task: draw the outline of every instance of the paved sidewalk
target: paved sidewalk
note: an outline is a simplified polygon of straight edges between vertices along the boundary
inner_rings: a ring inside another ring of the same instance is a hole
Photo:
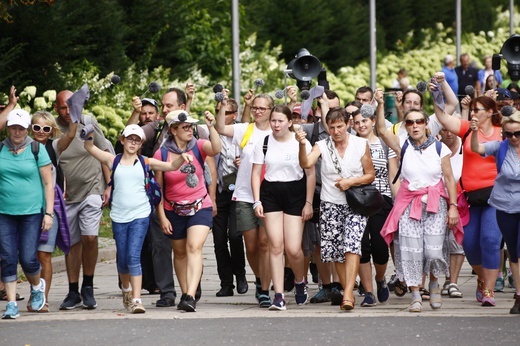
[[[356,296],[356,308],[350,312],[341,312],[338,306],[332,306],[328,303],[297,306],[294,302],[293,293],[286,293],[287,311],[277,312],[259,308],[254,297],[254,278],[250,269],[248,268],[249,291],[244,295],[240,295],[235,292],[235,296],[218,298],[214,295],[220,287],[213,250],[213,239],[210,233],[203,250],[204,270],[202,285],[203,294],[195,313],[185,313],[172,308],[158,308],[154,306],[159,295],[148,295],[147,291],[143,291],[143,302],[147,310],[145,314],[132,315],[123,308],[121,293],[118,288],[114,244],[100,250],[99,259],[94,280],[95,286],[95,296],[99,307],[95,310],[76,309],[71,311],[59,311],[59,305],[67,294],[68,286],[63,257],[54,258],[55,268],[58,272],[54,274],[50,294],[50,312],[45,314],[41,313],[27,313],[25,307],[29,294],[29,286],[26,282],[18,285],[18,292],[27,298],[19,303],[21,315],[19,321],[77,320],[98,319],[190,319],[213,318],[274,317],[376,317],[396,316],[400,317],[423,316],[453,316],[468,317],[487,316],[515,317],[519,315],[510,315],[509,310],[514,302],[513,296],[514,290],[506,286],[504,293],[496,293],[497,307],[481,307],[475,299],[476,277],[471,274],[471,269],[466,261],[461,272],[459,286],[464,295],[463,299],[443,298],[443,305],[440,310],[432,311],[427,301],[423,303],[423,313],[413,314],[406,311],[412,295],[408,294],[399,299],[392,293],[387,303],[368,308],[359,307],[363,297]],[[317,284],[309,283],[309,297],[317,293]],[[387,272],[387,281],[394,270],[391,263]],[[0,310],[4,310],[5,306],[3,301],[0,306]],[[440,279],[441,285],[445,279]]]

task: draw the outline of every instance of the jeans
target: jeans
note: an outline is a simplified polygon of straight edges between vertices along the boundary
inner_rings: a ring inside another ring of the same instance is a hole
[[[41,271],[41,266],[37,258],[37,250],[40,237],[43,214],[22,215],[12,215],[0,214],[0,247],[1,269],[1,278],[2,282],[12,282],[17,280],[17,265],[19,260],[25,275],[30,276],[36,275]]]
[[[489,206],[470,206],[470,221],[464,228],[464,235],[463,246],[468,262],[472,265],[481,265],[485,269],[498,269],[500,266],[500,245],[503,238],[497,223],[496,212],[496,208]]]
[[[220,193],[217,191],[216,200],[218,213],[213,219],[213,228],[212,232],[214,239],[214,248],[217,264],[217,268],[222,287],[228,286],[233,287],[233,274],[237,277],[242,277],[246,275],[245,266],[245,259],[242,233],[237,231],[235,204],[231,199],[232,193],[224,191]],[[229,250],[228,247],[228,239],[229,241]]]
[[[112,222],[112,226],[117,250],[117,265],[119,273],[124,274],[130,274],[130,276],[138,276],[142,275],[142,271],[140,259],[141,251],[148,227],[149,223],[149,217],[137,219],[127,223],[122,223]]]

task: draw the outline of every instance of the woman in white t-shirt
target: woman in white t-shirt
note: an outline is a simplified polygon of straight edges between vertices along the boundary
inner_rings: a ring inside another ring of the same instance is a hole
[[[381,233],[388,245],[394,239],[396,273],[400,281],[405,281],[412,292],[412,299],[408,311],[413,312],[422,312],[422,303],[419,288],[422,282],[423,274],[429,274],[430,307],[438,310],[442,304],[438,276],[448,273],[447,251],[444,250],[445,243],[446,225],[454,229],[456,238],[461,242],[462,229],[457,209],[457,192],[450,162],[451,152],[447,146],[437,141],[427,130],[428,116],[423,110],[411,109],[405,114],[404,123],[408,132],[408,139],[400,139],[400,146],[395,145],[399,140],[395,134],[387,143],[392,149],[401,155],[402,181],[396,196],[394,206],[383,227]],[[394,238],[394,232],[399,233]]]
[[[295,275],[295,300],[298,305],[305,304],[308,297],[306,289],[303,252],[301,247],[304,222],[312,217],[313,211],[312,204],[315,185],[315,173],[313,167],[304,171],[300,166],[298,160],[299,144],[294,135],[291,110],[285,104],[273,108],[270,113],[270,122],[272,134],[257,142],[251,160],[253,164],[251,179],[251,183],[254,200],[253,208],[257,217],[264,219],[269,245],[270,266],[275,295],[269,310],[286,310],[286,303],[284,297],[284,268],[283,259],[284,251],[292,269]],[[305,140],[305,147],[307,154],[311,149],[310,143]],[[260,181],[264,163],[266,168],[264,180]]]
[[[330,137],[317,142],[308,155],[305,149],[305,133],[297,132],[297,139],[300,143],[299,157],[300,165],[304,168],[309,168],[315,165],[319,157],[322,157],[321,166],[322,188],[320,196],[321,201],[319,222],[321,235],[321,258],[323,262],[334,262],[342,285],[344,289],[343,300],[340,306],[341,310],[350,310],[354,308],[355,300],[353,290],[359,267],[361,252],[361,240],[367,221],[366,217],[354,213],[347,203],[344,191],[353,186],[363,185],[372,183],[375,176],[374,169],[367,140],[351,135],[347,131],[350,117],[343,107],[334,107],[326,114],[326,122],[329,129]]]

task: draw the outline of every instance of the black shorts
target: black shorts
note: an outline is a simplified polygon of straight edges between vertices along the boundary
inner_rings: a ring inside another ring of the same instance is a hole
[[[283,182],[269,182],[264,179],[261,185],[260,192],[260,199],[262,203],[264,213],[281,211],[286,214],[298,216],[302,214],[303,207],[305,206],[306,190],[306,181],[305,177],[297,181]]]

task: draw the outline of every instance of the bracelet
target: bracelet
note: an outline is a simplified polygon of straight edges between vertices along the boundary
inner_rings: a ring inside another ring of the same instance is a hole
[[[308,201],[307,201],[305,202],[308,203],[310,205],[311,205],[312,208],[312,203]]]
[[[457,203],[451,203],[448,205],[458,207]]]
[[[47,213],[43,214],[49,216],[52,218],[54,218],[54,214],[50,213],[45,212]]]
[[[260,201],[255,201],[253,204],[253,210],[257,208],[255,207],[257,207],[263,203]]]

